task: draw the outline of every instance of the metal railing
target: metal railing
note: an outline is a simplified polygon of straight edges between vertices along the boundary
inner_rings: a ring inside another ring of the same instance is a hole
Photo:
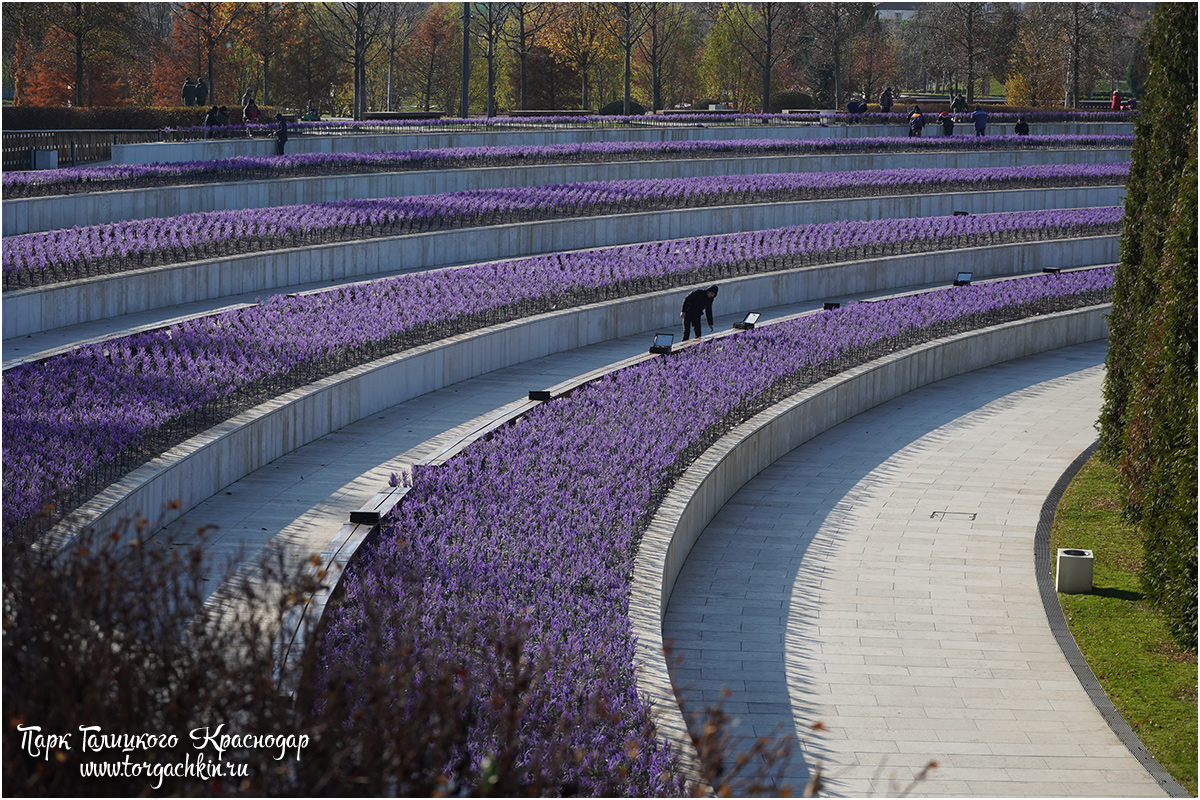
[[[69,130],[5,130],[2,134],[3,159],[1,167],[5,170],[28,170],[34,168],[33,155],[35,151],[57,150],[58,166],[62,167],[111,160],[113,144],[155,142],[163,140],[162,131],[155,129],[73,129]]]

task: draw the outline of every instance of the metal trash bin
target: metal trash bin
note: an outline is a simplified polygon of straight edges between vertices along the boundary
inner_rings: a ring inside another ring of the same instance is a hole
[[[1072,549],[1057,549],[1056,590],[1061,593],[1091,593],[1092,587],[1094,559],[1092,550]]]
[[[32,168],[36,170],[45,169],[58,169],[58,151],[55,149],[42,150],[32,149]]]

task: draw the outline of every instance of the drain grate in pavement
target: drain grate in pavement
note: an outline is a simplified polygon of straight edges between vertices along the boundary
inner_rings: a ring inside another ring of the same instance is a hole
[[[973,512],[939,511],[931,512],[930,519],[943,520],[960,520],[973,521],[977,519],[977,514]]]

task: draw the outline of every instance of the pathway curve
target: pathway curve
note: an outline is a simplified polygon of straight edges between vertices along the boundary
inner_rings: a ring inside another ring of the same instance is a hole
[[[676,331],[677,324],[671,323],[649,331],[540,358],[473,378],[394,406],[331,433],[272,462],[203,501],[157,534],[159,540],[182,546],[194,544],[198,527],[213,526],[206,538],[206,548],[217,564],[250,562],[270,544],[287,547],[295,561],[323,551],[348,519],[350,511],[361,508],[386,486],[390,474],[436,450],[440,436],[480,416],[527,398],[528,390],[548,387],[647,351],[657,330]],[[762,322],[822,307],[821,299],[762,309]],[[740,308],[733,314],[715,316],[714,330],[727,330],[745,315]],[[885,293],[838,298],[863,299]],[[215,592],[219,584],[214,580],[209,588]]]
[[[736,493],[703,533],[679,576],[664,623],[664,638],[682,660],[674,679],[694,700],[717,701],[724,686],[733,691],[723,707],[739,719],[738,735],[771,735],[781,727],[803,739],[804,758],[794,763],[785,780],[798,795],[819,762],[828,795],[896,795],[930,759],[939,767],[913,789],[915,796],[1164,796],[1162,789],[1110,730],[1063,657],[1046,620],[1033,567],[1034,537],[1042,504],[1060,475],[1094,439],[1102,388],[1105,342],[1095,342],[1022,359],[932,384],[858,416],[791,452]],[[826,730],[813,735],[808,727],[818,720]]]

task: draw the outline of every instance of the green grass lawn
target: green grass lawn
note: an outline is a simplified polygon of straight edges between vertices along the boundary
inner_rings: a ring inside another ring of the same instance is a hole
[[[1173,643],[1163,623],[1142,596],[1138,572],[1143,551],[1138,528],[1123,522],[1115,469],[1094,457],[1072,482],[1059,505],[1051,538],[1051,554],[1059,548],[1091,549],[1094,553],[1093,593],[1080,595],[1058,594],[1063,610],[1078,646],[1116,708],[1138,734],[1145,746],[1193,796],[1197,790],[1197,654],[1178,649]]]

